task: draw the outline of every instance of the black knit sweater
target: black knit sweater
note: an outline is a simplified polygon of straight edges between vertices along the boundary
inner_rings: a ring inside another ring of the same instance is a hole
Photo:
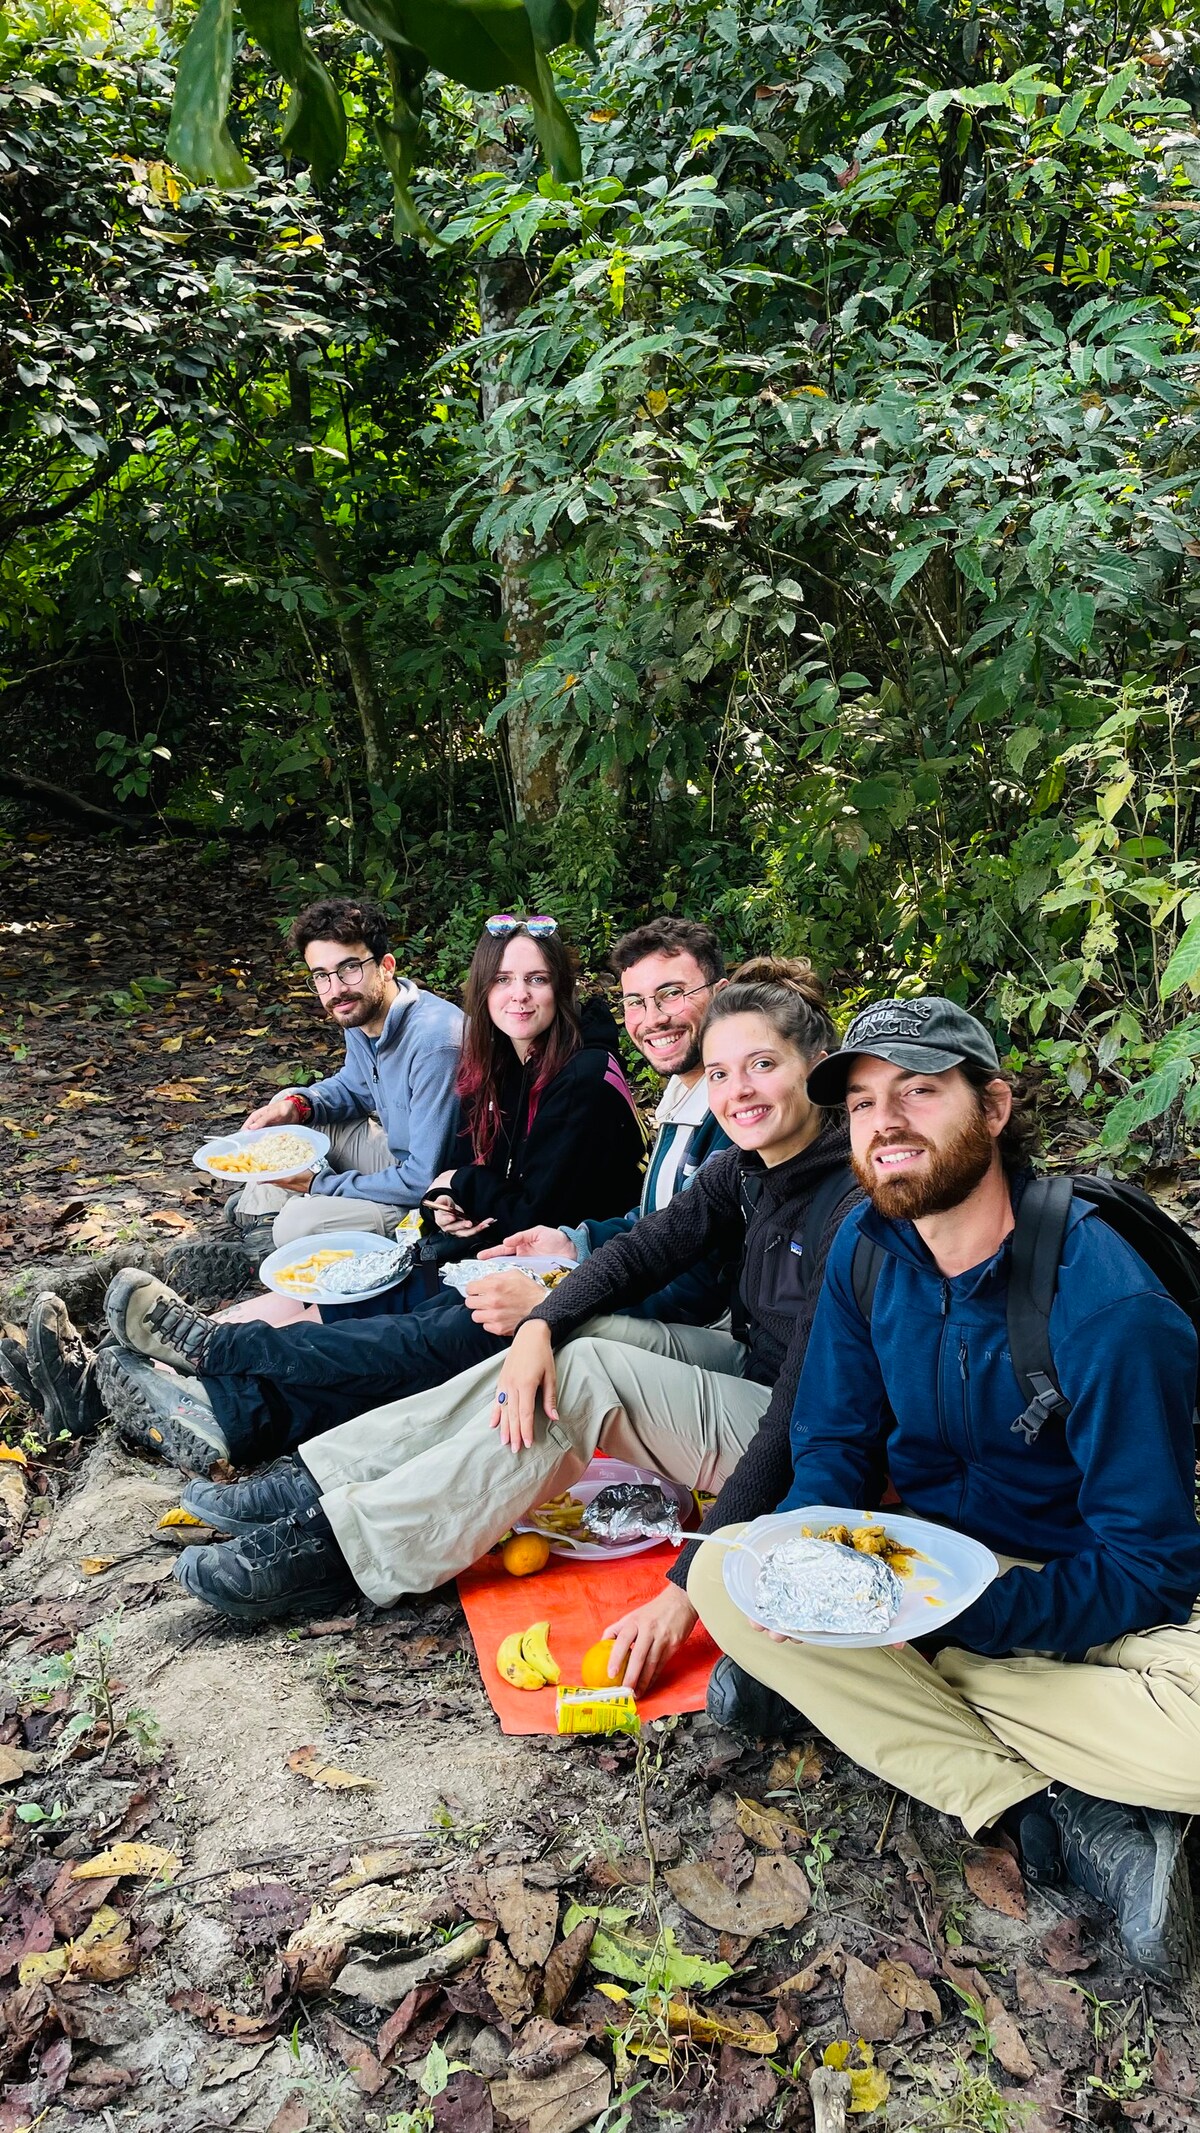
[[[700,1526],[705,1532],[773,1510],[788,1492],[792,1477],[790,1422],[826,1253],[845,1215],[862,1196],[848,1172],[848,1135],[842,1121],[828,1124],[816,1141],[783,1164],[768,1169],[756,1154],[730,1149],[708,1159],[685,1191],[592,1254],[531,1315],[549,1324],[556,1344],[593,1317],[638,1303],[712,1253],[740,1267],[733,1327],[747,1347],[747,1377],[774,1388],[759,1430]],[[791,1245],[802,1238],[809,1206],[825,1178],[846,1169],[846,1190],[835,1203],[799,1281]],[[694,1549],[685,1548],[668,1576],[683,1586]]]

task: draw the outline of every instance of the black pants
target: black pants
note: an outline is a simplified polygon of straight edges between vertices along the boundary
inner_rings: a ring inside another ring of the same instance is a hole
[[[384,1314],[327,1325],[307,1322],[277,1328],[257,1322],[216,1323],[208,1337],[203,1383],[236,1464],[253,1465],[284,1453],[314,1436],[390,1400],[436,1386],[509,1345],[476,1324],[458,1294],[443,1288],[400,1316]]]

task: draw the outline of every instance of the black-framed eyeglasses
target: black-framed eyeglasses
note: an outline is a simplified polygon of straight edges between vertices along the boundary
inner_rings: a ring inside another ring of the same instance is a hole
[[[683,1001],[707,990],[712,990],[715,981],[708,981],[698,987],[687,989],[678,984],[670,984],[659,987],[652,994],[645,996],[634,993],[623,995],[618,1005],[619,1011],[626,1022],[631,1011],[639,1015],[652,1005],[661,1013],[665,1013]]]
[[[313,989],[320,994],[331,987],[335,981],[346,986],[358,986],[368,965],[377,961],[372,955],[364,959],[350,958],[343,961],[331,971],[321,970],[308,972],[309,982]]]
[[[549,915],[518,916],[503,913],[490,915],[484,922],[486,932],[493,938],[504,939],[519,931],[523,930],[535,939],[549,936],[557,932],[557,921]]]

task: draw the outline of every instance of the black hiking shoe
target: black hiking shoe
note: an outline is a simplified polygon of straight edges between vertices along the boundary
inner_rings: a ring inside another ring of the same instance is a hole
[[[798,1731],[802,1723],[801,1716],[795,1706],[742,1669],[727,1655],[717,1662],[710,1677],[706,1700],[706,1714],[723,1727],[759,1739],[787,1739]]]
[[[45,1293],[36,1299],[27,1324],[25,1360],[37,1403],[52,1438],[64,1432],[76,1438],[91,1432],[100,1424],[104,1411],[95,1376],[95,1358],[70,1320],[65,1304],[56,1295]]]
[[[208,1397],[194,1381],[185,1380],[138,1355],[116,1347],[99,1350],[94,1365],[105,1410],[113,1418],[119,1437],[136,1448],[156,1453],[188,1474],[207,1476],[214,1463],[229,1457],[228,1445],[216,1421]]]
[[[212,1323],[148,1271],[126,1267],[115,1276],[106,1291],[104,1310],[109,1328],[121,1347],[188,1374],[203,1373],[203,1352]]]
[[[242,1621],[268,1620],[295,1614],[319,1612],[357,1595],[357,1588],[318,1501],[298,1513],[224,1542],[182,1550],[173,1574],[186,1591],[229,1618]]]
[[[287,1455],[245,1480],[223,1484],[200,1480],[191,1481],[181,1494],[181,1506],[217,1532],[241,1536],[307,1509],[320,1498],[321,1489],[300,1458]]]
[[[1059,1886],[1065,1878],[1061,1835],[1053,1814],[1051,1792],[1046,1788],[1015,1804],[1000,1816],[997,1826],[1006,1832],[1016,1844],[1022,1873],[1026,1881],[1035,1886]]]
[[[1187,1986],[1195,1977],[1197,1958],[1196,1921],[1183,1842],[1183,1819],[1165,1812],[1097,1799],[1063,1786],[1052,1796],[1052,1813],[1060,1834],[1068,1878],[1113,1912],[1122,1946],[1132,1965],[1164,1985]]]
[[[197,1241],[177,1245],[166,1255],[163,1265],[164,1281],[187,1303],[204,1312],[211,1313],[249,1293],[256,1286],[258,1258],[238,1239],[224,1241]]]
[[[0,1378],[36,1414],[41,1414],[41,1399],[31,1378],[25,1343],[13,1336],[0,1337]]]

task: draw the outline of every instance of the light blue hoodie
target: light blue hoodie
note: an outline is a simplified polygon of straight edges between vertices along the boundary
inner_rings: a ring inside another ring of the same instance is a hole
[[[377,1116],[388,1140],[394,1164],[382,1171],[322,1171],[313,1180],[313,1194],[371,1200],[408,1209],[418,1204],[433,1178],[451,1164],[458,1124],[458,1103],[455,1087],[465,1017],[457,1006],[407,980],[399,980],[399,996],[390,1009],[382,1033],[373,1043],[358,1027],[345,1031],[346,1059],[339,1072],[300,1091],[312,1104],[312,1123],[318,1127]]]

